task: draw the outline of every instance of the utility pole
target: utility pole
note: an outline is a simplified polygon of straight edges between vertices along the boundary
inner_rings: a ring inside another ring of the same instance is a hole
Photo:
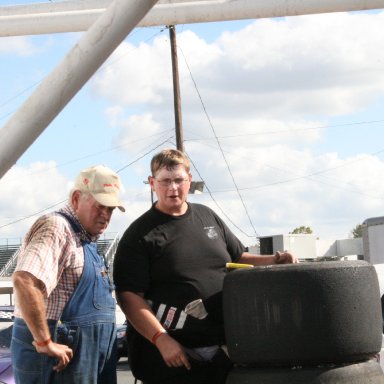
[[[179,82],[178,58],[177,55],[176,30],[174,25],[168,25],[169,30],[171,49],[172,68],[174,103],[175,129],[176,135],[176,146],[178,150],[184,152],[184,144],[182,120],[180,91]],[[203,192],[204,186],[204,181],[192,181],[189,192],[191,194]]]
[[[176,138],[176,148],[184,153],[183,134],[182,120],[181,105],[181,100],[180,93],[179,80],[178,59],[177,54],[176,33],[174,25],[168,26],[169,30],[171,48],[172,70],[173,81],[174,107],[175,124]]]
[[[175,25],[170,25],[168,26],[170,38],[171,51],[172,71],[173,85],[174,107],[175,124],[176,142],[176,148],[184,153],[182,118],[181,107],[181,101],[179,81],[178,58],[177,53],[176,34]],[[204,181],[192,181],[189,193],[199,193],[203,192],[204,185]],[[154,194],[151,188],[151,203],[154,204]],[[147,184],[149,182],[143,182]]]
[[[182,126],[181,103],[179,81],[178,60],[177,53],[176,34],[174,25],[169,25],[168,27],[169,31],[171,48],[172,71],[173,83],[174,107],[175,124],[176,140],[176,148],[184,153],[183,137]],[[154,194],[151,188],[151,203],[154,204]],[[149,184],[145,181],[144,183]]]

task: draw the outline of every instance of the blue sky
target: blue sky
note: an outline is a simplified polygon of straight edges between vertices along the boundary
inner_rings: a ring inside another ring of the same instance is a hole
[[[301,225],[310,226],[320,239],[346,239],[352,229],[367,218],[384,215],[384,128],[383,100],[384,96],[384,12],[380,11],[344,13],[177,26],[177,35],[185,148],[196,167],[192,171],[194,180],[204,179],[208,188],[203,194],[190,196],[190,201],[207,204],[217,211],[245,244],[253,245],[256,233],[263,236],[286,233]],[[79,170],[93,164],[103,163],[119,171],[125,187],[124,199],[128,208],[126,214],[115,213],[110,230],[122,233],[129,223],[149,207],[150,191],[143,181],[148,177],[150,157],[161,148],[175,146],[169,35],[165,28],[136,28],[94,76],[71,101],[0,182],[0,238],[23,236],[38,213],[66,199],[73,178]],[[18,107],[76,43],[82,33],[0,38],[0,127],[4,125]],[[1,6],[10,1],[0,1]]]

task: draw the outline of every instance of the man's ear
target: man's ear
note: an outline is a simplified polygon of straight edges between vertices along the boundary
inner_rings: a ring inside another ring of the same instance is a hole
[[[75,211],[77,210],[81,193],[81,192],[77,190],[73,192],[71,198],[72,207],[73,207]]]
[[[148,181],[150,186],[152,190],[153,192],[154,190],[154,177],[150,176],[148,176]]]

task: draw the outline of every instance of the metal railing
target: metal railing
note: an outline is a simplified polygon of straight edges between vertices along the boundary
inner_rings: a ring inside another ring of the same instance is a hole
[[[113,238],[105,252],[104,257],[106,264],[107,265],[111,275],[112,276],[113,259],[119,242],[119,233],[116,233]],[[10,276],[12,273],[16,265],[18,256],[20,251],[19,247],[12,255],[0,271],[0,277]]]
[[[119,241],[119,234],[117,233],[114,238],[111,242],[107,250],[106,251],[104,256],[105,262],[108,268],[109,274],[111,277],[112,279],[113,273],[113,262],[114,256],[116,252]]]
[[[1,269],[0,273],[0,277],[9,276],[11,275],[13,270],[15,267],[17,262],[17,258],[20,251],[20,248],[16,250],[2,269]]]

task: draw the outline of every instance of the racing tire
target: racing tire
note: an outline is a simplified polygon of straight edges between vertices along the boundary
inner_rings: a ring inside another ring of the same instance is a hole
[[[226,339],[229,356],[233,362],[241,365],[274,366],[317,365],[321,363],[349,363],[367,360],[380,351],[382,338],[382,317],[378,278],[374,267],[365,261],[329,261],[269,266],[235,270],[228,273],[224,280],[223,293],[223,310]]]
[[[320,384],[384,384],[384,377],[382,369],[377,362],[372,360],[366,362],[337,366],[307,367],[259,369],[255,368],[234,368],[227,377],[226,384]]]

